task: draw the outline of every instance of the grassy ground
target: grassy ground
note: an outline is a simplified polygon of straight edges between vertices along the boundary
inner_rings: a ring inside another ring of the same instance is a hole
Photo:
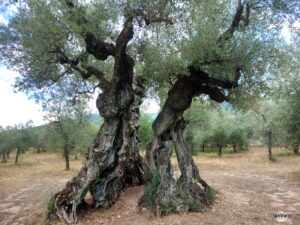
[[[288,224],[300,224],[300,157],[292,154],[285,150],[275,149],[274,154],[277,159],[277,163],[272,163],[267,160],[266,149],[260,148],[251,148],[247,151],[234,153],[229,149],[225,149],[221,158],[214,152],[199,153],[194,159],[200,170],[201,176],[218,191],[216,203],[205,213],[190,213],[186,215],[172,215],[161,218],[154,217],[152,213],[147,211],[140,212],[136,207],[137,201],[143,192],[143,187],[137,187],[126,189],[121,195],[119,200],[110,210],[92,210],[85,214],[79,216],[79,224],[139,225],[150,224],[162,225],[173,224],[224,224],[283,224],[274,219],[272,214],[283,212],[291,214],[292,218],[284,222]],[[51,195],[62,188],[65,184],[81,167],[81,160],[71,160],[71,171],[64,171],[64,162],[60,155],[45,153],[39,154],[31,152],[21,155],[19,165],[14,165],[13,153],[9,162],[0,164],[0,225],[13,224],[22,224],[26,225],[37,224],[44,224],[47,212],[47,203]],[[174,157],[175,178],[180,176],[176,162],[176,158]],[[59,221],[53,223],[62,225]]]

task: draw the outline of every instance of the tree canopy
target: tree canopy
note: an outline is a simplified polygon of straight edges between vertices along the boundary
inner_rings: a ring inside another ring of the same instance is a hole
[[[73,92],[88,92],[97,87],[103,88],[108,87],[113,71],[113,59],[115,52],[117,38],[123,23],[126,18],[132,17],[133,28],[135,33],[128,49],[136,61],[136,73],[147,78],[151,90],[158,94],[170,83],[174,83],[179,75],[187,75],[191,72],[190,67],[206,72],[210,77],[238,82],[239,87],[232,91],[231,97],[238,96],[245,92],[249,95],[253,95],[262,89],[263,81],[273,74],[285,59],[282,27],[287,26],[291,28],[298,17],[299,5],[296,1],[262,1],[258,0],[244,1],[206,1],[196,0],[182,1],[178,0],[166,1],[159,0],[148,2],[135,0],[129,1],[81,1],[75,2],[67,0],[63,1],[39,1],[31,0],[19,5],[17,13],[11,18],[8,25],[2,24],[0,28],[1,37],[0,44],[1,61],[12,68],[19,71],[22,76],[17,81],[15,86],[18,90],[29,91],[43,89],[55,84],[59,79],[71,79],[75,88]]]

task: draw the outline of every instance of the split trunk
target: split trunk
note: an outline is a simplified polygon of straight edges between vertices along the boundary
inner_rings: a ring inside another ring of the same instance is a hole
[[[139,107],[142,101],[143,93],[143,89],[140,83],[136,81],[133,88],[127,85],[118,91],[116,96],[109,92],[101,93],[97,100],[97,106],[101,115],[104,119],[104,122],[92,145],[89,149],[87,156],[79,173],[69,181],[64,189],[56,194],[56,199],[55,204],[56,208],[56,212],[60,219],[65,221],[70,224],[76,223],[77,217],[76,211],[79,205],[84,202],[84,198],[89,190],[93,198],[94,206],[105,208],[109,207],[115,202],[123,188],[127,185],[140,185],[144,183],[145,175],[147,175],[147,169],[138,151],[138,145],[137,134],[139,114]],[[111,99],[115,97],[122,98],[117,101]],[[115,105],[110,103],[114,101],[119,103]]]

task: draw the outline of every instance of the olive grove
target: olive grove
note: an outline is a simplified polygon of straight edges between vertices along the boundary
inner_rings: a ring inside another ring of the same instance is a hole
[[[201,177],[184,138],[186,123],[184,112],[191,106],[193,98],[202,95],[218,103],[230,100],[233,104],[242,105],[254,96],[263,95],[265,89],[269,89],[266,78],[278,75],[282,58],[287,57],[281,31],[283,25],[292,26],[299,13],[299,5],[298,1],[247,0],[213,1],[191,0],[158,0],[152,1],[134,0],[86,1],[74,0],[52,1],[28,0],[18,4],[18,9],[7,25],[0,24],[0,49],[1,61],[21,74],[15,85],[16,91],[23,91],[38,99],[62,81],[73,83],[66,90],[68,97],[76,102],[80,95],[92,93],[97,89],[101,89],[96,102],[97,109],[104,121],[93,142],[88,149],[88,153],[81,169],[55,197],[56,213],[60,219],[70,224],[77,223],[77,207],[84,202],[85,195],[90,192],[93,198],[95,207],[109,208],[117,199],[122,189],[129,185],[140,185],[151,182],[159,176],[159,183],[149,205],[145,200],[148,192],[139,201],[140,206],[150,206],[159,216],[171,212],[203,211],[211,202],[210,197],[213,191]],[[144,160],[139,153],[138,135],[140,108],[143,97],[148,94],[160,97],[162,109],[152,124],[152,139],[147,147]],[[172,150],[165,145],[167,141],[173,143],[181,174],[178,180],[174,179],[172,165],[170,159]]]

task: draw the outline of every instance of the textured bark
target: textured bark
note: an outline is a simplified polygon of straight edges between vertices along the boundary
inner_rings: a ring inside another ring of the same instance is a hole
[[[122,189],[127,185],[139,185],[143,184],[149,173],[145,164],[138,151],[137,128],[138,130],[139,108],[143,95],[142,88],[138,82],[133,87],[135,94],[134,101],[129,101],[129,94],[126,98],[129,103],[126,108],[122,101],[118,101],[118,113],[115,113],[116,108],[109,107],[105,102],[109,103],[109,98],[112,95],[104,93],[100,94],[97,100],[97,106],[102,116],[105,115],[103,124],[89,151],[87,158],[84,162],[82,168],[78,174],[70,180],[62,191],[56,194],[56,212],[60,219],[65,221],[70,224],[77,223],[76,210],[78,206],[82,201],[89,190],[94,198],[95,207],[101,207],[106,208],[111,206],[117,199]],[[130,92],[121,89],[120,94],[124,98],[125,94]],[[129,85],[126,88],[132,89]],[[109,110],[113,113],[108,113]],[[113,114],[114,116],[108,117]]]
[[[56,208],[56,213],[60,219],[70,224],[75,224],[77,219],[76,212],[77,208],[84,198],[88,190],[92,194],[95,207],[99,207],[106,208],[111,206],[117,199],[122,189],[127,185],[134,185],[143,184],[148,177],[147,167],[138,152],[138,143],[137,134],[139,114],[139,109],[144,93],[140,80],[133,80],[133,71],[134,63],[133,58],[126,53],[127,44],[133,38],[133,17],[127,17],[122,30],[117,39],[115,48],[113,48],[113,53],[107,52],[115,57],[114,69],[112,78],[109,83],[109,88],[104,89],[102,93],[98,96],[96,104],[100,114],[104,118],[104,122],[101,127],[92,145],[89,149],[87,156],[79,173],[69,181],[64,189],[56,194],[55,206]],[[86,41],[87,47],[90,51],[95,50],[94,54],[102,52],[103,50],[99,43]],[[103,56],[98,55],[100,59]]]
[[[205,181],[201,179],[198,169],[193,160],[189,149],[188,148],[183,136],[183,132],[185,127],[185,122],[181,116],[173,121],[171,128],[159,136],[155,135],[152,142],[147,150],[147,158],[148,166],[151,167],[154,174],[156,170],[160,175],[160,184],[157,189],[153,203],[153,209],[157,215],[164,215],[171,212],[178,212],[199,211],[204,210],[209,203],[208,199],[206,199],[206,194],[210,188]],[[167,140],[172,140],[175,148],[177,159],[181,173],[180,179],[176,182],[173,177],[173,169],[170,161],[171,151],[165,147],[164,142]],[[153,160],[149,160],[151,156],[150,151],[153,151]],[[143,206],[143,198],[142,196],[140,203]],[[167,122],[161,124],[170,124],[170,121],[164,121]],[[163,117],[168,119],[171,117]]]
[[[156,192],[156,196],[153,201],[153,206],[157,214],[161,215],[170,212],[168,211],[178,212],[197,211],[204,210],[205,206],[209,204],[206,193],[210,192],[210,188],[205,181],[201,179],[198,169],[194,162],[183,137],[183,133],[185,126],[185,122],[183,118],[183,112],[190,107],[193,97],[202,94],[207,94],[213,99],[218,102],[224,101],[225,97],[221,90],[217,87],[205,85],[208,83],[219,85],[226,87],[232,86],[232,84],[213,79],[208,78],[206,73],[196,70],[191,70],[191,74],[189,77],[185,76],[179,77],[175,84],[168,93],[168,96],[162,110],[154,122],[152,127],[153,131],[153,137],[152,142],[148,145],[146,153],[146,162],[152,173],[159,172],[161,179],[160,184]],[[170,154],[165,153],[163,157],[161,155],[166,152],[165,141],[171,140],[174,145],[181,173],[181,177],[176,183],[173,178],[171,163],[167,163],[170,158]],[[143,206],[143,196],[140,202]]]
[[[103,79],[103,73],[87,67],[85,72],[78,68],[78,62],[67,58],[63,53],[59,52],[61,56],[60,63],[66,63],[76,70],[85,78],[95,75],[99,80],[104,92],[97,98],[97,106],[104,122],[93,144],[90,148],[87,158],[79,174],[71,180],[63,190],[56,194],[56,202],[57,216],[69,223],[76,223],[76,210],[88,190],[92,193],[96,207],[109,207],[117,198],[122,188],[128,184],[140,184],[152,176],[145,176],[147,169],[135,147],[137,143],[135,136],[136,127],[132,123],[136,120],[132,108],[134,97],[132,88],[133,68],[134,64],[132,58],[126,54],[127,43],[133,38],[133,19],[137,14],[126,12],[124,28],[119,35],[115,45],[98,40],[94,35],[82,29],[81,34],[84,38],[86,45],[86,51],[100,60],[105,60],[110,56],[114,56],[115,62],[113,76],[109,82]],[[193,97],[202,94],[207,94],[212,99],[218,102],[224,101],[226,97],[222,89],[230,89],[237,84],[239,72],[233,82],[212,78],[205,72],[190,66],[190,76],[179,76],[174,86],[170,91],[162,111],[153,124],[153,139],[147,150],[146,155],[148,167],[152,173],[159,171],[160,177],[160,184],[157,189],[154,205],[158,214],[167,213],[170,205],[178,212],[193,210],[197,211],[202,209],[207,203],[206,194],[209,187],[200,177],[198,170],[187,147],[182,134],[185,124],[182,116],[184,111],[189,108]],[[165,147],[165,140],[173,140],[182,175],[177,183],[173,178],[172,166],[170,162],[171,151]],[[71,18],[76,12],[75,23],[84,27],[87,21],[80,7],[76,9],[76,5],[70,0],[66,0]],[[155,18],[144,18],[146,24],[160,21]],[[242,20],[243,8],[236,11],[240,16],[236,20]],[[230,30],[230,36],[238,28],[239,22]],[[188,200],[196,202],[197,207],[192,207]],[[226,37],[220,39],[227,41],[227,34]]]
[[[188,211],[188,207],[184,203],[183,199],[178,197],[179,189],[175,180],[173,177],[173,168],[170,159],[172,151],[166,147],[161,149],[157,153],[156,157],[159,165],[158,170],[160,177],[160,183],[157,189],[153,202],[154,202],[153,206],[153,210],[155,210],[156,215],[160,216],[166,214],[170,211],[180,212],[184,212]]]

